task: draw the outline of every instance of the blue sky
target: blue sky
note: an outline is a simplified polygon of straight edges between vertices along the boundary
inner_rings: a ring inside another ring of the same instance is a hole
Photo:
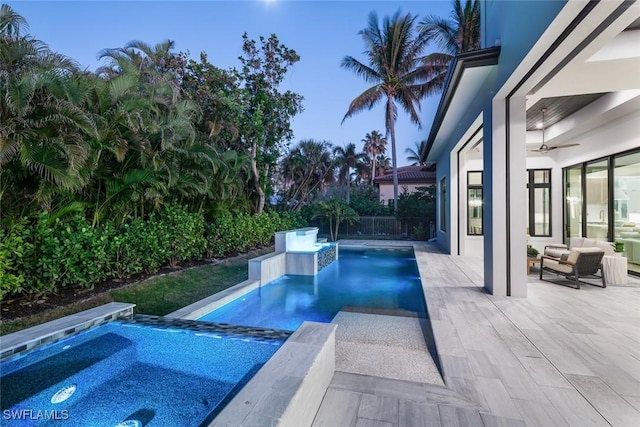
[[[70,1],[8,1],[9,5],[26,18],[33,36],[49,44],[50,48],[74,59],[84,68],[93,70],[101,64],[96,58],[99,51],[105,48],[121,47],[133,39],[152,44],[168,39],[176,41],[176,51],[189,51],[192,58],[198,59],[201,51],[206,51],[210,62],[221,68],[238,67],[242,41],[241,36],[246,31],[251,39],[275,33],[286,46],[295,50],[302,57],[287,77],[285,87],[304,96],[304,112],[295,118],[292,124],[295,142],[309,138],[331,141],[335,146],[353,142],[360,148],[365,134],[375,129],[384,133],[384,104],[341,122],[351,100],[367,88],[366,83],[339,65],[343,57],[349,54],[365,62],[363,41],[357,33],[366,26],[369,12],[376,11],[380,19],[399,10],[423,17],[429,14],[447,17],[451,9],[451,1],[304,1],[263,0],[259,1]],[[396,126],[399,165],[406,164],[404,149],[427,137],[439,100],[439,95],[422,100],[422,131],[410,122],[408,116],[400,112]]]

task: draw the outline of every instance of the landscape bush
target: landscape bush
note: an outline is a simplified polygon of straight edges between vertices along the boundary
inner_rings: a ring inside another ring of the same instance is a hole
[[[240,214],[235,216],[228,214],[219,218],[213,223],[207,225],[207,256],[212,257],[221,257],[229,254],[240,253],[268,243],[273,239],[275,232],[304,226],[306,223],[300,213],[279,213],[273,211],[259,215]]]
[[[213,223],[207,225],[202,214],[190,212],[183,206],[167,205],[143,220],[139,218],[126,220],[122,223],[108,220],[93,227],[84,215],[78,212],[55,218],[43,213],[29,223],[26,219],[0,230],[0,301],[15,297],[22,297],[33,300],[67,287],[82,288],[91,288],[96,284],[105,280],[126,278],[140,272],[153,273],[167,265],[173,267],[190,260],[201,259],[205,256],[216,257],[242,252],[270,243],[276,231],[304,226],[304,222],[299,214],[270,212],[259,215],[223,215]]]

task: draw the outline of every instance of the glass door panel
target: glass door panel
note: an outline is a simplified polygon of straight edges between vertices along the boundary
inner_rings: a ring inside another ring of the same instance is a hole
[[[614,240],[624,243],[624,255],[628,260],[628,269],[640,273],[640,152],[614,158],[614,188],[613,201],[614,223]]]
[[[581,166],[578,166],[565,169],[565,220],[565,241],[568,245],[571,237],[578,237],[582,236],[582,187],[581,183],[582,179],[582,170]]]
[[[606,159],[605,160],[587,163],[586,168],[586,237],[606,241],[608,240],[608,229],[609,225],[608,210],[609,197],[608,192],[608,163]]]

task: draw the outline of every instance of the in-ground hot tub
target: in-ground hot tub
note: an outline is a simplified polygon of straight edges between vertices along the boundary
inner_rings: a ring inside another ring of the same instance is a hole
[[[141,316],[131,321],[113,321],[1,362],[1,407],[3,420],[13,425],[28,425],[67,422],[73,425],[130,426],[165,425],[196,426],[210,422],[281,346],[290,333],[278,331],[210,324],[199,322]]]

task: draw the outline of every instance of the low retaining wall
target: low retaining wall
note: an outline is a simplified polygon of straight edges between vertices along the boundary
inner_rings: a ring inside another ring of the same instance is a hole
[[[312,322],[304,322],[274,355],[215,418],[208,426],[259,426],[300,427],[311,426],[335,370],[335,332],[337,325]]]

